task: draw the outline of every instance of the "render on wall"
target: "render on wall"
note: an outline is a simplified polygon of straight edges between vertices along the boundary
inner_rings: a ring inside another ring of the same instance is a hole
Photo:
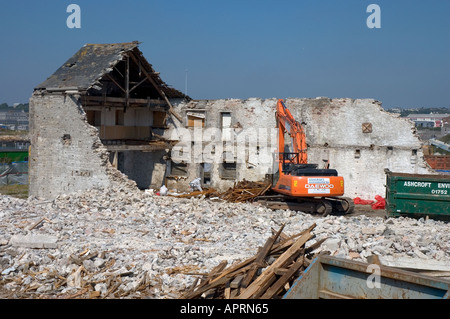
[[[385,169],[397,172],[423,174],[433,173],[424,160],[419,138],[416,134],[414,124],[407,119],[401,118],[384,111],[380,102],[370,99],[340,99],[318,98],[313,99],[289,98],[285,103],[295,118],[304,125],[307,137],[309,162],[318,164],[320,168],[327,160],[345,179],[345,196],[353,198],[357,197],[373,199],[375,195],[385,196]],[[277,139],[275,113],[277,99],[261,99],[254,98],[246,100],[229,99],[225,100],[205,100],[182,102],[175,105],[176,111],[184,117],[182,122],[174,120],[164,137],[178,142],[172,150],[166,182],[170,190],[187,191],[189,182],[196,178],[201,178],[204,187],[210,187],[222,191],[232,187],[235,181],[245,179],[251,181],[263,180],[273,173]]]

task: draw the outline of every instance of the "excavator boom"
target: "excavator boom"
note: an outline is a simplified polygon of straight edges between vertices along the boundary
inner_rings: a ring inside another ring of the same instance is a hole
[[[279,141],[278,142],[278,150],[284,150],[290,145],[285,145],[286,139],[285,140],[286,133],[289,134],[292,139],[292,146],[294,154],[295,153],[299,155],[295,157],[295,162],[298,164],[307,164],[307,151],[306,138],[304,130],[301,124],[296,121],[289,110],[286,107],[283,101],[279,100],[277,104],[277,109],[276,114],[277,120]]]

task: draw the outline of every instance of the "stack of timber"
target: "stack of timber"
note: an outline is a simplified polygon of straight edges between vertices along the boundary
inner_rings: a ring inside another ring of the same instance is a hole
[[[200,191],[194,191],[190,193],[178,195],[170,195],[180,198],[202,197],[203,196],[206,198],[211,198],[216,197],[226,201],[235,203],[242,202],[250,202],[257,198],[258,196],[262,196],[271,188],[271,184],[266,182],[252,182],[244,180],[237,183],[235,183],[233,187],[222,193],[218,193],[215,189],[208,189]]]
[[[256,255],[242,262],[236,263],[227,268],[227,261],[223,261],[208,274],[196,280],[181,298],[190,299],[277,299],[281,298],[316,256],[313,252],[327,239],[325,238],[305,248],[305,244],[315,236],[311,232],[317,226],[314,224],[302,232],[289,237],[283,231],[284,225],[276,232],[272,229],[273,234],[259,250]]]
[[[231,188],[227,191],[221,194],[220,194],[219,198],[231,202],[245,202],[254,200],[256,197],[264,195],[271,187],[271,184],[267,182],[252,182],[244,180],[243,181],[236,183],[233,188]]]

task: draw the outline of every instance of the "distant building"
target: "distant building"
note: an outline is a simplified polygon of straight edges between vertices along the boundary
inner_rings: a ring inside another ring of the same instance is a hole
[[[3,151],[25,150],[27,151],[30,145],[30,141],[28,135],[24,135],[22,136],[0,136],[0,152]]]
[[[408,114],[407,118],[415,122],[417,127],[441,127],[442,125],[443,119],[450,116],[450,114],[435,114],[431,113],[429,114]]]
[[[28,130],[29,126],[29,122],[28,113],[22,110],[23,111],[13,111],[10,110],[6,111],[0,111],[0,127],[6,128],[10,130]]]
[[[436,123],[435,122],[430,120],[428,121],[422,121],[416,120],[418,121],[413,121],[415,122],[415,126],[417,127],[430,128],[434,128]]]
[[[444,136],[445,135],[450,133],[450,115],[442,120],[441,132]]]

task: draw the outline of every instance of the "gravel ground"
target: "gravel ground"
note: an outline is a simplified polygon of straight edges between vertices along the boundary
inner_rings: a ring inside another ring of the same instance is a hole
[[[331,216],[324,217],[286,210],[273,210],[251,203],[237,204],[198,198],[182,199],[165,196],[157,196],[149,192],[120,190],[93,190],[89,192],[58,196],[54,201],[44,201],[32,198],[26,200],[0,195],[0,298],[178,298],[195,279],[195,274],[206,273],[223,260],[227,260],[229,264],[253,256],[271,234],[271,228],[278,229],[282,224],[286,224],[284,232],[289,235],[297,233],[316,223],[315,236],[311,243],[324,238],[328,238],[318,250],[328,250],[334,256],[363,261],[370,255],[417,258],[424,261],[432,260],[450,264],[450,224],[441,221],[404,218],[384,218],[384,211],[373,211],[365,207],[358,207],[355,213],[345,216]]]

